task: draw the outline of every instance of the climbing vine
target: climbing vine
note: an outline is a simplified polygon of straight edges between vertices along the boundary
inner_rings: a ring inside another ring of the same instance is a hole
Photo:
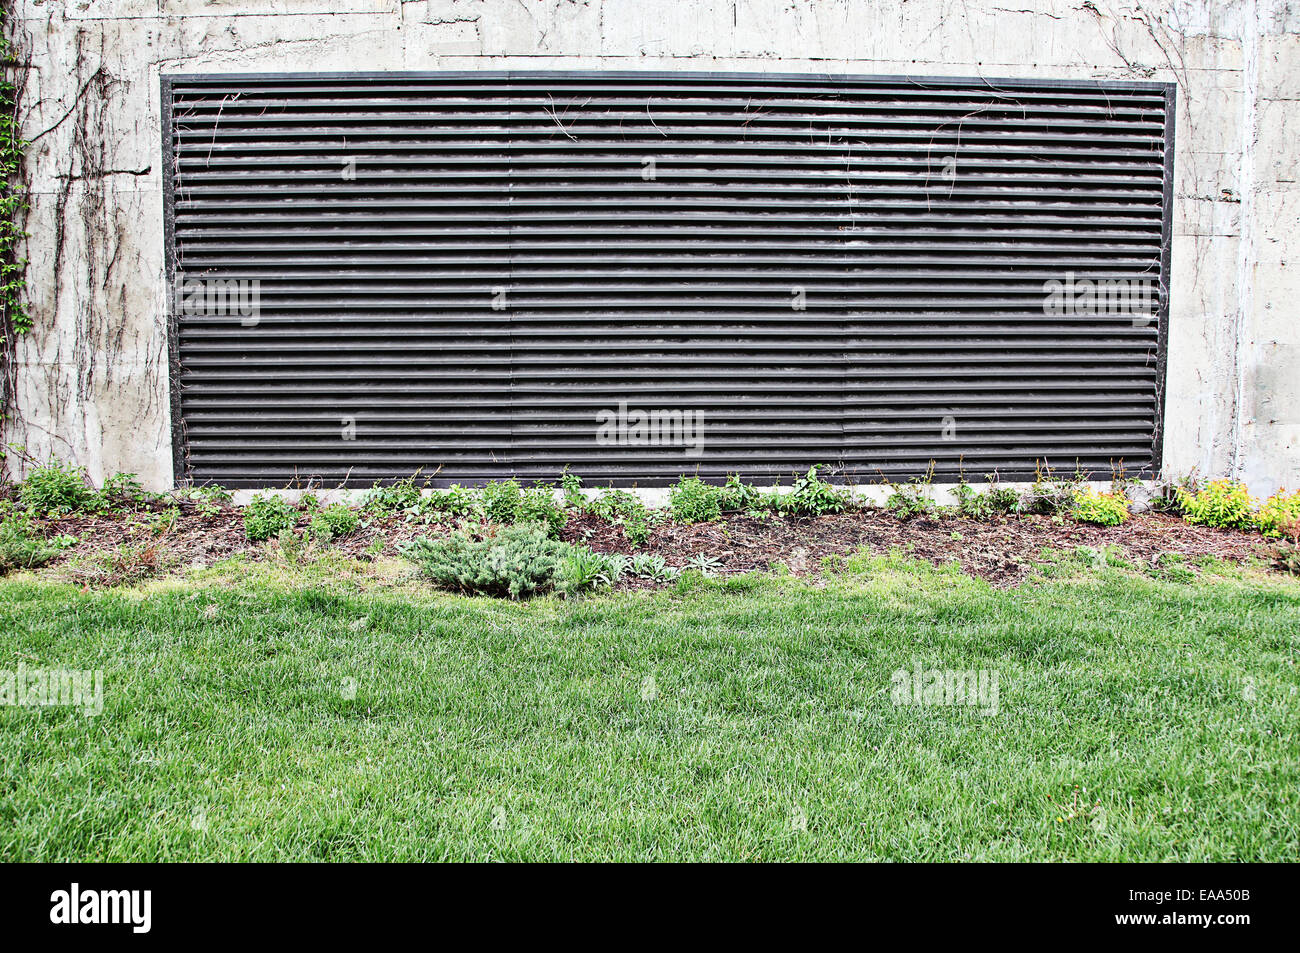
[[[20,61],[8,36],[8,24],[0,13],[0,63],[3,67],[3,75],[0,79],[0,329],[3,333],[3,351],[0,355],[0,420],[8,419],[13,392],[14,376],[13,356],[17,337],[31,328],[31,320],[24,305],[25,273],[26,260],[18,256],[23,236],[22,221],[28,207],[26,191],[21,178],[24,149],[27,144],[22,138],[19,114],[22,86]]]
[[[20,93],[15,80],[19,65],[8,37],[0,32],[0,61],[3,65],[4,75],[0,82],[0,177],[3,181],[3,191],[0,197],[0,252],[4,256],[0,266],[0,302],[3,306],[5,322],[19,332],[30,329],[30,321],[23,304],[23,274],[25,262],[15,256],[22,233],[19,220],[27,208],[25,191],[20,180],[21,164],[26,142],[21,138],[18,108]],[[0,31],[6,25],[0,19]]]

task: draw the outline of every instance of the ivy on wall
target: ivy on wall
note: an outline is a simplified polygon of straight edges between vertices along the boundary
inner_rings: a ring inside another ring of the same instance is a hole
[[[0,301],[3,305],[6,322],[20,332],[30,329],[30,320],[24,308],[22,291],[24,287],[23,273],[25,260],[16,259],[16,250],[22,235],[18,220],[26,208],[26,196],[20,180],[20,170],[25,142],[20,137],[20,125],[18,115],[18,92],[8,73],[14,66],[11,47],[7,39],[0,37],[0,58],[4,64],[6,75],[0,86],[0,176],[3,180],[3,192],[0,196],[0,249],[3,253],[3,260],[0,264]]]
[[[31,321],[24,304],[26,260],[17,256],[24,235],[21,222],[28,207],[26,192],[22,180],[22,160],[26,142],[22,139],[19,115],[21,91],[19,62],[8,36],[8,24],[0,13],[0,63],[3,67],[3,76],[0,80],[0,327],[3,333],[3,351],[0,355],[0,420],[9,419],[15,374],[13,358],[17,336],[31,329]],[[0,450],[0,463],[4,460],[4,453]]]

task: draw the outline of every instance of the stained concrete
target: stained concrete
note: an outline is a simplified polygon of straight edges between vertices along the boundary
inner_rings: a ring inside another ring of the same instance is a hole
[[[1178,84],[1175,203],[1165,465],[1168,472],[1244,476],[1257,493],[1300,484],[1300,335],[1294,315],[1300,293],[1293,260],[1300,252],[1300,180],[1296,144],[1300,127],[1300,6],[1283,0],[1178,0],[1148,3],[910,0],[214,0],[13,0],[8,30],[27,56],[24,123],[31,193],[28,285],[34,329],[18,346],[16,412],[4,436],[38,459],[54,455],[86,465],[95,480],[118,470],[137,472],[154,489],[171,485],[171,456],[163,283],[158,77],[160,72],[487,69],[657,69],[921,74],[1156,80]]]

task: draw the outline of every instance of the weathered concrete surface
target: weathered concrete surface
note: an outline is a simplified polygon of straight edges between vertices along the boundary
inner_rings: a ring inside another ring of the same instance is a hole
[[[945,0],[268,0],[14,0],[9,28],[31,63],[25,86],[31,200],[28,281],[35,329],[20,345],[17,358],[17,413],[5,436],[39,459],[53,454],[85,464],[97,480],[116,470],[135,471],[153,488],[171,484],[162,247],[158,73],[203,71],[568,68],[819,71],[1157,80],[1178,83],[1175,228],[1165,464],[1168,471],[1241,475],[1259,492],[1300,484],[1300,286],[1292,260],[1299,256],[1300,5],[1283,0],[1166,0],[1154,3],[1047,0],[955,4]]]

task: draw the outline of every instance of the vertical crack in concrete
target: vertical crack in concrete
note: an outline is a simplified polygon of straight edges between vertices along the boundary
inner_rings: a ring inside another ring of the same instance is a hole
[[[1259,58],[1262,23],[1258,0],[1246,0],[1242,29],[1243,83],[1240,173],[1238,183],[1240,202],[1237,283],[1237,305],[1232,326],[1233,352],[1232,444],[1230,450],[1230,476],[1240,478],[1243,469],[1246,359],[1248,325],[1253,307],[1255,216],[1254,166],[1257,141],[1257,101],[1260,90]]]

